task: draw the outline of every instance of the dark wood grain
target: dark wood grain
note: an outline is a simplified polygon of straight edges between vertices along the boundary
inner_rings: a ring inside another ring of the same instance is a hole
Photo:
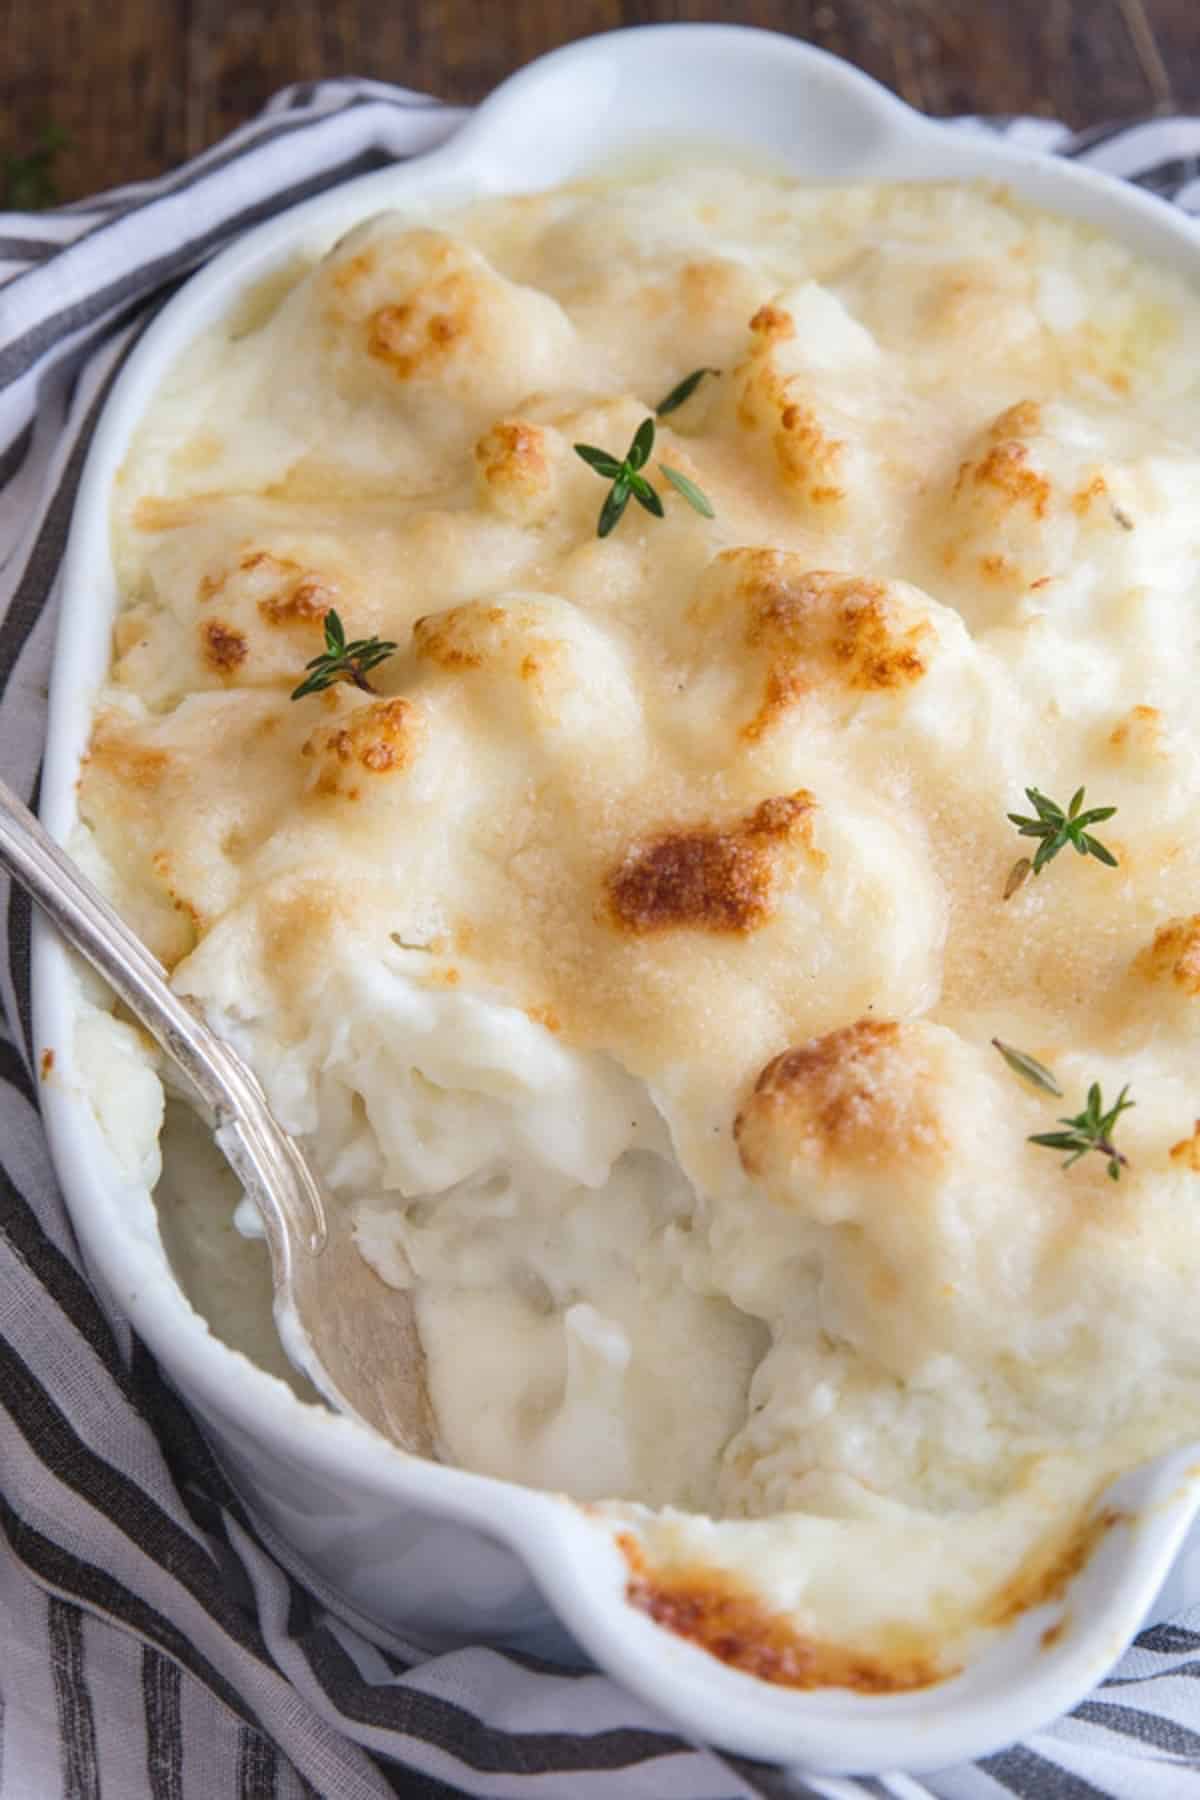
[[[1187,110],[1200,111],[1200,8],[1194,0],[1145,0],[1145,9],[1162,59],[1172,95],[1181,98]]]
[[[61,198],[70,199],[124,181],[160,172],[184,155],[184,94],[187,82],[186,43],[180,20],[186,8],[153,0],[108,0],[102,8],[83,0],[0,0],[0,154],[24,154],[50,121],[62,127],[69,140],[57,156],[55,173]]]
[[[648,22],[701,19],[753,24],[799,36],[840,53],[930,112],[1030,112],[1063,118],[1078,126],[1169,107],[1200,111],[1200,0],[717,0],[337,0],[109,0],[99,8],[82,0],[0,0],[0,153],[20,153],[50,119],[64,128],[72,141],[59,158],[59,186],[63,199],[152,174],[198,151],[254,112],[281,85],[322,75],[363,73],[473,103],[509,72],[545,50],[600,29]]]

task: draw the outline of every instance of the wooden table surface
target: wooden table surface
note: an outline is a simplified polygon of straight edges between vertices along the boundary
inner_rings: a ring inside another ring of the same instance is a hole
[[[1168,109],[1200,111],[1200,0],[742,0],[385,0],[99,0],[0,0],[0,159],[26,154],[49,124],[67,136],[54,161],[58,197],[65,200],[161,170],[197,152],[255,111],[276,87],[328,74],[363,73],[470,103],[536,54],[579,36],[621,25],[681,19],[750,23],[794,34],[846,56],[917,105],[933,112],[1030,112],[1063,118],[1078,126]]]

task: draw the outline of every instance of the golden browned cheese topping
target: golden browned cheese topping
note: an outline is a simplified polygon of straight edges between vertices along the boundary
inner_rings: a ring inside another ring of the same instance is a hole
[[[411,304],[387,306],[376,311],[369,320],[368,349],[370,354],[385,363],[399,379],[405,379],[432,362],[469,329],[469,301],[460,277],[451,274],[438,284],[428,296],[427,309],[417,314]]]
[[[1029,466],[1029,449],[1024,443],[1014,440],[996,443],[978,464],[965,463],[960,472],[958,486],[971,479],[979,487],[996,489],[1001,504],[1020,503],[1028,505],[1039,519],[1044,516],[1050,496],[1050,483]]]
[[[325,794],[358,794],[351,777],[360,770],[376,775],[403,770],[415,752],[419,730],[416,711],[410,702],[400,698],[364,704],[352,712],[347,722],[318,727],[302,745],[301,754],[314,759],[317,766],[316,791]]]
[[[481,608],[477,605],[470,605],[415,620],[412,629],[412,642],[416,654],[451,670],[462,670],[480,667],[484,660],[487,638],[494,634],[489,628],[504,627],[508,616],[504,608],[496,606]]]
[[[1158,929],[1151,944],[1141,954],[1138,960],[1139,969],[1151,980],[1167,980],[1188,995],[1200,994],[1200,912],[1185,918],[1173,919]]]
[[[835,1687],[866,1694],[910,1692],[933,1684],[957,1672],[920,1645],[901,1642],[871,1654],[804,1636],[785,1613],[771,1613],[753,1592],[703,1566],[649,1568],[637,1540],[626,1533],[618,1541],[631,1572],[626,1594],[631,1604],[668,1630],[688,1640],[726,1664],[772,1684],[802,1690]]]
[[[749,1173],[770,1178],[770,1163],[781,1152],[811,1164],[815,1171],[844,1162],[906,1162],[929,1156],[944,1144],[936,1106],[933,1073],[923,1055],[918,1031],[893,1021],[864,1019],[790,1050],[770,1062],[757,1078],[752,1095],[735,1120],[734,1131],[743,1164]]]
[[[323,620],[328,611],[337,607],[339,596],[332,587],[313,577],[303,577],[284,593],[264,598],[258,602],[259,611],[268,623],[277,625]]]
[[[673,832],[632,848],[605,884],[614,921],[620,928],[640,934],[676,929],[696,929],[717,932],[746,932],[762,925],[770,915],[772,892],[778,878],[779,852],[785,845],[809,842],[805,823],[815,804],[812,794],[803,791],[767,800],[730,830],[692,829]]]
[[[204,646],[204,654],[211,667],[222,676],[232,675],[247,656],[247,643],[241,632],[218,620],[209,620],[202,625],[201,634]]]
[[[1196,1119],[1191,1134],[1172,1146],[1170,1150],[1171,1159],[1194,1173],[1200,1173],[1200,1119]]]
[[[1020,1567],[995,1593],[989,1607],[989,1621],[1002,1627],[1032,1609],[1061,1599],[1073,1579],[1086,1565],[1098,1543],[1118,1526],[1130,1524],[1129,1515],[1113,1507],[1103,1507],[1036,1546]]]

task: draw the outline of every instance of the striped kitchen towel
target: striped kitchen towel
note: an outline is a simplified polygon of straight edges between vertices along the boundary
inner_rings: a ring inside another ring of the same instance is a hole
[[[1200,1608],[1147,1628],[1108,1681],[1066,1721],[1003,1753],[931,1778],[799,1779],[683,1743],[664,1720],[599,1673],[553,1667],[484,1646],[423,1659],[367,1642],[264,1548],[195,1425],[128,1327],[107,1318],[87,1284],[47,1157],[29,1063],[28,908],[19,892],[7,897],[0,973],[11,1035],[0,1042],[0,1788],[4,1800],[299,1800],[375,1800],[390,1794],[598,1800],[724,1800],[757,1795],[880,1796],[974,1800],[1009,1794],[1036,1800],[1179,1800],[1200,1790]],[[252,123],[174,174],[50,212],[0,217],[0,772],[22,796],[36,798],[55,611],[55,581],[81,463],[106,392],[148,319],[184,276],[247,226],[347,176],[431,149],[457,127],[461,114],[415,94],[368,81],[332,81],[287,89]],[[1163,119],[1075,136],[1043,120],[960,121],[961,129],[993,130],[1141,183],[1200,214],[1200,119]]]

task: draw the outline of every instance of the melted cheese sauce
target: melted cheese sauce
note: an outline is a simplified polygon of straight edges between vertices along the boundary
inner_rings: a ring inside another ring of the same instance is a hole
[[[125,604],[81,788],[81,810],[116,900],[190,994],[253,1061],[283,1122],[306,1136],[382,1280],[413,1288],[443,1453],[463,1465],[605,1502],[656,1566],[723,1570],[811,1635],[861,1647],[949,1643],[1004,1616],[1001,1596],[1118,1468],[1194,1434],[1200,1415],[1200,1011],[1200,735],[1193,695],[1200,613],[1200,306],[1192,291],[1093,232],[968,186],[822,189],[712,168],[484,204],[438,221],[368,220],[250,322],[209,334],[182,359],[145,419],[118,483],[113,530]],[[1065,853],[1005,900],[1026,786],[1119,809],[1102,833],[1120,867]],[[588,442],[620,456],[656,401],[697,366],[716,370],[660,427],[650,467],[666,517],[630,507],[611,537],[595,535],[605,486],[571,449]],[[1069,1169],[1027,1139],[1081,1108],[1089,1082],[1131,1090],[1119,1183],[1094,1154]],[[348,686],[289,700],[333,607],[351,635],[398,643],[368,695]],[[997,1034],[1054,1067],[1063,1102],[1021,1083],[990,1046]],[[659,474],[660,458],[703,487],[716,516],[701,518]]]

